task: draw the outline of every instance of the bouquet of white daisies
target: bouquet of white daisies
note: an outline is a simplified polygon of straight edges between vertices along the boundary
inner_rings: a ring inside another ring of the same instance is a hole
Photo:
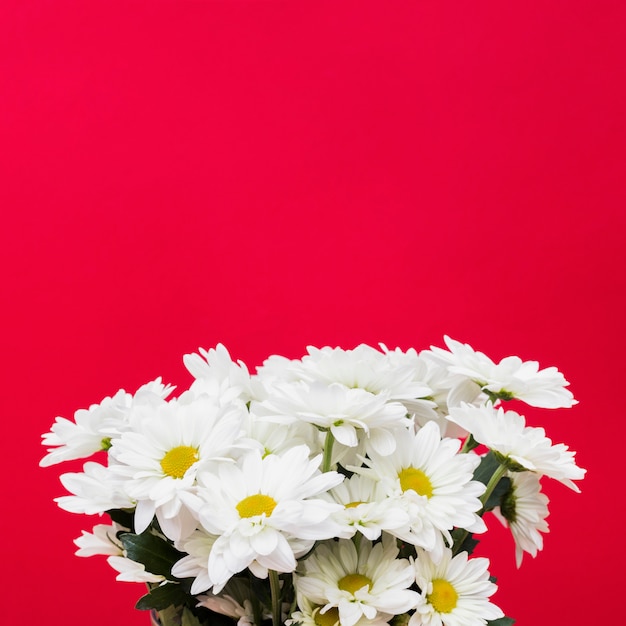
[[[497,364],[479,351],[446,337],[447,350],[435,347],[420,352],[361,345],[354,349],[310,348],[299,361],[272,355],[253,375],[222,346],[183,357],[194,380],[189,389],[171,398],[173,388],[156,379],[131,394],[121,390],[96,405],[76,411],[73,421],[58,417],[42,442],[49,447],[41,466],[97,455],[83,465],[83,471],[63,474],[60,480],[70,494],[56,499],[60,507],[73,513],[108,515],[111,523],[99,524],[76,540],[79,556],[106,555],[119,580],[146,583],[148,591],[135,606],[152,612],[154,621],[166,625],[306,626],[468,626],[513,624],[490,599],[496,589],[486,558],[471,558],[478,536],[487,530],[482,516],[491,511],[512,531],[518,567],[525,552],[535,557],[547,531],[548,499],[541,491],[542,477],[554,478],[574,490],[584,474],[566,445],[552,443],[542,428],[528,427],[523,416],[504,407],[513,398],[539,408],[571,407],[575,402],[564,377],[555,367],[540,370],[537,363],[509,356]]]

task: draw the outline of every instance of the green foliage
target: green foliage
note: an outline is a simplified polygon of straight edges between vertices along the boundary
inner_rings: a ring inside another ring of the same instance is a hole
[[[482,457],[479,465],[474,473],[474,479],[481,482],[486,485],[487,485],[491,477],[501,464],[498,460],[493,452],[490,451]]]
[[[507,616],[494,620],[489,621],[486,623],[490,626],[512,626],[515,622],[514,618],[506,617]]]
[[[454,547],[454,554],[464,551],[471,555],[475,549],[479,542],[479,540],[475,539],[473,534],[469,533],[463,529],[459,528],[451,532],[455,548]],[[459,546],[459,541],[461,542]]]
[[[485,512],[490,511],[497,506],[501,505],[503,499],[509,491],[511,487],[511,480],[507,477],[502,477],[487,500],[483,509]]]
[[[194,615],[192,611],[186,607],[183,610],[182,617],[181,626],[202,626],[202,624],[198,618],[198,617]]]
[[[126,552],[128,558],[144,565],[147,572],[157,575],[161,575],[171,580],[178,580],[171,575],[171,569],[174,564],[186,555],[179,551],[165,539],[151,533],[149,529],[138,535],[131,533],[122,533],[118,536]]]
[[[134,607],[139,610],[149,610],[153,609],[160,611],[167,609],[171,606],[179,606],[187,604],[194,599],[180,586],[175,583],[170,583],[153,588],[148,594],[141,597]]]
[[[393,617],[389,623],[392,626],[407,626],[409,622],[410,618],[409,614],[405,613],[404,614],[396,615]]]
[[[134,532],[134,514],[132,510],[120,509],[114,509],[106,511],[112,521],[122,526],[132,532]]]
[[[493,452],[489,451],[485,456],[483,456],[479,465],[474,474],[474,479],[487,485],[493,475],[500,466],[501,462]],[[500,505],[502,499],[510,489],[510,479],[504,476],[498,483],[490,495],[483,508],[484,512],[490,511],[495,507]]]

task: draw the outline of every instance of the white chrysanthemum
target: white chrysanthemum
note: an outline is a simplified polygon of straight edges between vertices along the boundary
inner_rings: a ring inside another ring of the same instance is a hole
[[[76,552],[76,556],[87,557],[97,555],[109,555],[107,561],[111,567],[118,572],[115,580],[128,582],[155,583],[165,580],[163,575],[156,575],[146,571],[143,564],[128,559],[121,543],[116,537],[117,533],[126,529],[118,524],[114,523],[109,525],[101,524],[94,526],[92,534],[82,530],[82,536],[73,541],[79,548]]]
[[[337,542],[327,542],[316,547],[312,554],[302,562],[302,571],[293,578],[298,598],[304,597],[311,603],[324,606],[320,611],[321,616],[333,608],[337,609],[341,626],[354,626],[364,617],[369,620],[379,618],[388,619],[392,616],[403,613],[414,607],[418,599],[418,594],[408,589],[414,581],[413,568],[408,560],[397,558],[399,553],[395,538],[383,534],[383,540],[375,545],[363,539],[358,550],[352,541],[342,539]]]
[[[174,387],[163,385],[160,377],[138,389],[134,396],[120,389],[113,397],[104,398],[101,403],[92,405],[87,409],[80,409],[74,413],[74,421],[58,416],[49,433],[44,434],[42,444],[52,446],[40,462],[40,466],[45,467],[65,461],[87,457],[101,450],[106,450],[110,447],[111,439],[128,429],[128,416],[133,406],[139,403],[148,403],[161,401],[171,393]]]
[[[368,468],[350,468],[379,480],[384,487],[389,498],[403,504],[409,516],[409,525],[398,529],[388,529],[391,533],[403,540],[431,551],[436,558],[441,556],[444,547],[443,538],[451,543],[450,530],[454,527],[464,528],[472,532],[484,532],[486,528],[483,521],[476,513],[483,506],[479,499],[486,487],[480,482],[472,480],[474,471],[481,459],[475,454],[457,454],[460,447],[460,440],[446,438],[442,440],[438,426],[433,422],[429,422],[414,435],[399,440],[396,452],[390,456],[371,455],[365,462]]]
[[[291,618],[285,621],[285,626],[342,626],[339,616],[339,612],[337,607],[332,607],[326,610],[322,613],[324,606],[312,603],[304,596],[300,594],[298,601],[299,610],[292,613]],[[389,620],[389,616],[385,614],[377,614],[375,618],[371,620],[364,617],[358,620],[354,626],[387,626]]]
[[[215,612],[237,620],[237,626],[254,626],[255,620],[253,605],[251,599],[255,593],[247,579],[235,578],[228,583],[219,595],[209,593],[198,596],[199,606],[205,607]],[[263,603],[263,598],[255,597],[257,608],[262,620],[272,619],[271,609]],[[290,605],[282,602],[281,613],[281,623],[287,619]]]
[[[288,423],[299,420],[313,424],[319,428],[329,430],[338,442],[348,447],[357,447],[360,434],[367,451],[374,450],[381,454],[391,454],[394,450],[398,430],[406,431],[412,424],[406,417],[406,409],[401,403],[388,401],[389,397],[384,392],[376,395],[359,388],[348,388],[339,383],[325,384],[318,381],[310,384],[300,383],[285,385],[275,388],[272,396],[262,403],[267,413],[265,418],[280,423]]]
[[[78,556],[85,557],[100,555],[118,556],[123,554],[123,548],[121,543],[116,536],[118,532],[129,530],[115,523],[110,524],[98,524],[93,527],[92,533],[83,530],[81,536],[73,541],[79,549],[74,553]]]
[[[264,361],[262,366],[257,367],[257,378],[263,385],[268,390],[272,388],[275,383],[281,384],[286,383],[298,382],[303,380],[302,361],[298,359],[289,359],[280,355],[272,355]]]
[[[144,565],[130,559],[125,556],[111,556],[106,559],[109,565],[118,572],[116,579],[118,581],[127,582],[150,583],[156,583],[164,581],[165,577],[161,575],[156,575],[146,571]]]
[[[389,351],[384,344],[380,345],[392,364],[399,367],[409,367],[413,370],[415,378],[423,382],[431,391],[427,398],[413,400],[403,399],[402,402],[410,413],[418,426],[423,426],[429,421],[434,421],[439,425],[442,436],[455,437],[463,437],[467,434],[457,426],[444,419],[448,412],[448,407],[457,405],[462,401],[473,403],[483,398],[480,388],[474,383],[461,376],[449,374],[448,368],[430,359],[427,351],[419,354],[412,348],[404,352],[397,348],[393,351]]]
[[[191,588],[191,594],[196,595],[209,589],[213,584],[208,573],[208,562],[209,556],[217,537],[208,533],[202,529],[196,529],[190,536],[176,543],[176,549],[188,554],[173,565],[171,572],[173,576],[180,578],[194,578]]]
[[[194,376],[195,380],[190,387],[190,391],[196,395],[205,394],[214,399],[219,406],[224,406],[235,401],[246,403],[255,396],[253,389],[254,384],[246,366],[242,361],[233,362],[228,351],[222,344],[218,344],[214,349],[207,350],[199,348],[200,354],[185,354],[183,360],[187,369]]]
[[[255,450],[246,455],[236,464],[220,464],[216,472],[200,472],[199,477],[200,488],[194,506],[201,524],[208,533],[218,536],[210,552],[208,562],[208,575],[213,584],[213,592],[217,594],[233,575],[248,568],[258,577],[267,576],[267,571],[292,572],[296,566],[296,558],[306,553],[317,539],[326,539],[336,535],[338,527],[329,517],[341,506],[316,498],[322,493],[335,486],[344,479],[336,472],[319,473],[320,458],[309,459],[310,452],[307,446],[297,446],[280,455],[262,456],[262,452]]]
[[[400,503],[388,498],[383,485],[379,482],[368,477],[355,474],[329,492],[329,496],[336,502],[345,507],[333,515],[333,519],[343,528],[340,537],[350,538],[359,532],[371,541],[380,537],[383,530],[397,529],[408,525],[410,519],[405,509]]]
[[[60,476],[60,480],[63,485],[72,495],[54,498],[61,509],[74,513],[91,514],[100,514],[111,509],[134,508],[134,499],[127,495],[124,489],[124,481],[109,468],[95,462],[86,462],[83,467],[83,472],[71,473],[66,473]]]
[[[534,407],[552,408],[569,407],[576,403],[571,392],[565,388],[570,384],[554,366],[539,371],[539,364],[534,361],[523,361],[517,356],[506,357],[497,364],[484,354],[476,351],[471,346],[453,340],[446,336],[444,340],[450,352],[436,347],[431,347],[432,354],[448,366],[451,373],[459,374],[467,377],[494,395],[504,399],[517,398]]]
[[[256,410],[260,405],[253,403],[245,423],[245,431],[247,436],[256,441],[262,446],[265,454],[279,454],[298,445],[307,445],[310,449],[313,456],[323,452],[323,440],[318,429],[311,424],[304,422],[296,422],[288,424],[282,424],[278,427],[276,423],[267,420],[256,414]]]
[[[302,358],[302,378],[310,382],[321,381],[328,384],[340,383],[347,387],[363,389],[373,394],[385,393],[391,401],[414,401],[421,398],[425,398],[431,394],[431,389],[417,377],[414,364],[390,359],[388,355],[368,345],[362,344],[351,350],[327,347],[319,349],[311,346],[307,348],[308,354]]]
[[[487,446],[510,464],[515,469],[532,471],[556,479],[575,491],[579,492],[578,487],[571,481],[582,479],[587,471],[575,465],[574,454],[565,444],[553,445],[551,439],[547,438],[543,428],[527,427],[524,417],[513,411],[505,411],[502,407],[496,408],[489,404],[482,407],[464,405],[450,409],[449,419],[471,433],[475,440]]]
[[[548,507],[549,499],[541,490],[541,484],[538,476],[530,472],[508,474],[512,485],[503,498],[501,507],[497,507],[492,511],[500,521],[511,530],[515,543],[516,565],[520,568],[524,551],[536,558],[537,552],[543,549],[543,537],[541,533],[549,533],[549,528],[546,518],[549,514]]]
[[[140,533],[147,528],[155,515],[164,534],[174,541],[188,535],[196,528],[196,521],[181,500],[181,494],[194,488],[198,469],[205,463],[218,459],[231,458],[236,454],[236,446],[242,443],[240,437],[245,411],[236,407],[218,408],[207,395],[194,398],[186,396],[187,402],[173,401],[145,411],[139,406],[132,417],[133,431],[124,433],[114,441],[109,454],[120,464],[110,468],[126,479],[124,487],[129,496],[136,500],[135,523],[136,532]]]
[[[489,580],[489,561],[485,558],[468,559],[467,552],[462,552],[453,558],[450,550],[446,549],[442,559],[436,564],[427,552],[419,550],[415,565],[416,582],[421,591],[420,600],[409,622],[409,626],[483,626],[489,621],[503,617],[503,611],[489,600],[498,587]]]
[[[210,594],[198,596],[198,607],[205,607],[219,614],[225,615],[237,620],[237,626],[252,626],[255,624],[253,607],[250,599],[245,599],[241,605],[232,595],[224,594],[219,595]],[[262,615],[262,619],[271,619],[271,613],[266,611]]]

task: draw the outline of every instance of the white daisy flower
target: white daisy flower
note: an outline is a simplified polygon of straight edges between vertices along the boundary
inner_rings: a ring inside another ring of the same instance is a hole
[[[399,553],[395,538],[383,534],[383,541],[374,545],[366,540],[361,541],[358,551],[353,541],[341,539],[337,542],[327,542],[316,547],[312,554],[302,562],[302,570],[293,580],[299,598],[304,597],[311,603],[323,606],[318,614],[322,615],[336,607],[341,626],[353,626],[364,618],[368,620],[382,619],[387,620],[392,616],[406,612],[414,607],[419,598],[417,593],[408,589],[414,581],[413,568],[408,560],[397,558]]]
[[[410,367],[414,372],[415,377],[431,390],[427,398],[411,400],[403,399],[402,401],[418,426],[423,426],[429,421],[434,421],[439,425],[442,436],[455,437],[463,437],[467,434],[454,424],[445,419],[449,406],[453,406],[463,401],[473,403],[484,397],[479,386],[463,377],[449,374],[448,368],[428,358],[428,350],[419,354],[412,348],[404,352],[397,348],[393,351],[388,351],[385,345],[380,345],[392,364],[399,366]]]
[[[87,457],[101,450],[108,450],[112,439],[128,428],[128,416],[134,404],[158,401],[166,398],[174,387],[163,385],[160,378],[140,387],[134,396],[120,389],[113,397],[105,397],[101,403],[92,405],[87,409],[80,409],[74,413],[74,421],[58,416],[49,433],[43,434],[43,445],[52,446],[40,462],[40,466],[45,467],[65,461]]]
[[[326,384],[319,382],[309,383],[297,383],[276,387],[272,396],[262,403],[267,413],[265,419],[282,423],[289,423],[299,420],[313,424],[319,428],[329,430],[338,442],[348,447],[356,447],[359,443],[359,435],[361,435],[366,451],[373,450],[381,454],[391,454],[395,448],[397,430],[407,430],[411,425],[411,421],[406,418],[406,408],[398,402],[389,402],[388,394],[382,393],[375,395],[359,388],[348,388],[338,383]]]
[[[298,359],[289,359],[280,355],[272,355],[265,360],[262,365],[256,368],[258,380],[262,383],[265,388],[271,389],[275,383],[286,383],[299,382],[304,380],[303,376],[302,361]]]
[[[135,529],[138,534],[148,527],[155,515],[164,534],[174,541],[189,535],[196,527],[196,521],[181,499],[181,494],[195,488],[198,469],[204,464],[217,459],[232,458],[237,454],[237,445],[243,445],[240,437],[245,411],[237,407],[218,408],[209,397],[203,395],[196,398],[185,396],[185,400],[172,401],[144,411],[139,406],[132,417],[133,431],[123,433],[112,445],[109,455],[119,463],[110,469],[125,479],[124,488],[128,495],[136,501],[135,520]]]
[[[343,626],[340,621],[339,615],[339,611],[337,607],[331,607],[325,610],[323,606],[312,603],[304,596],[301,593],[298,600],[298,606],[300,610],[293,612],[290,618],[285,621],[285,626]],[[364,617],[358,620],[354,626],[387,626],[390,616],[383,614],[377,615],[372,621]]]
[[[209,555],[218,536],[209,534],[202,528],[195,530],[190,536],[175,543],[176,549],[188,554],[173,565],[172,570],[172,575],[178,578],[194,578],[191,588],[191,594],[196,595],[209,589],[213,584],[208,573],[208,563]]]
[[[129,530],[115,523],[111,524],[98,524],[93,527],[92,532],[82,531],[82,536],[74,540],[75,545],[79,548],[75,553],[77,556],[86,557],[97,555],[101,555],[118,556],[123,554],[123,548],[121,543],[117,538],[117,532]]]
[[[474,471],[481,459],[475,454],[458,454],[461,442],[456,439],[441,439],[437,423],[429,422],[414,435],[400,439],[395,453],[390,456],[371,455],[365,462],[366,468],[350,468],[358,473],[365,474],[381,482],[389,498],[402,504],[407,512],[410,520],[407,526],[387,531],[403,540],[432,551],[436,558],[443,553],[443,538],[451,543],[450,531],[453,527],[464,528],[472,532],[483,532],[487,529],[477,513],[483,505],[479,499],[486,489],[482,483],[472,480]]]
[[[116,579],[118,581],[127,582],[150,583],[156,583],[164,581],[165,577],[161,575],[156,575],[146,571],[145,566],[124,556],[111,556],[106,559],[109,565],[118,572]]]
[[[408,626],[483,626],[490,620],[494,620],[505,616],[500,608],[490,602],[489,598],[494,594],[497,588],[489,579],[489,561],[485,558],[468,559],[467,552],[462,552],[453,558],[451,550],[446,549],[442,559],[437,563],[433,561],[428,553],[418,549],[418,557],[415,562],[416,582],[421,591],[419,602]]]
[[[237,626],[253,626],[255,623],[254,613],[252,603],[249,599],[243,600],[241,605],[233,596],[226,594],[217,595],[211,594],[204,594],[197,597],[198,603],[196,606],[208,608],[216,613],[224,615],[236,620]],[[266,611],[260,616],[264,619],[271,619],[272,616],[270,612]]]
[[[368,345],[362,344],[351,350],[327,347],[319,349],[311,346],[307,348],[308,354],[302,358],[301,365],[302,378],[311,382],[341,383],[347,387],[363,389],[373,394],[385,393],[391,401],[412,401],[429,396],[432,390],[417,377],[414,363],[394,361],[386,354]]]
[[[218,344],[214,349],[207,350],[199,348],[200,354],[186,354],[183,358],[185,366],[195,379],[189,390],[196,395],[205,394],[214,399],[219,406],[224,406],[235,401],[246,403],[255,396],[253,392],[253,381],[245,364],[241,361],[233,362],[228,351],[222,344]]]
[[[422,358],[413,347],[404,352],[399,348],[390,351],[385,344],[381,343],[380,347],[390,367],[395,370],[410,371],[413,380],[420,385],[425,393],[415,397],[404,397],[399,399],[405,406],[409,412],[426,421],[437,418],[437,403],[435,399],[436,390],[427,379],[431,378],[431,366],[426,360]]]
[[[514,471],[528,470],[556,479],[575,491],[579,492],[579,488],[571,481],[582,479],[587,471],[575,465],[574,454],[565,444],[553,445],[551,439],[546,438],[544,428],[526,427],[524,417],[513,411],[505,411],[502,407],[496,408],[488,404],[482,407],[466,405],[452,408],[448,419],[470,432],[476,441],[485,445],[495,452]]]
[[[359,532],[370,540],[378,539],[383,531],[407,526],[409,522],[408,514],[403,506],[387,497],[384,486],[379,482],[371,478],[356,474],[328,492],[329,497],[345,507],[332,516],[343,529],[339,537],[350,538]]]
[[[443,338],[450,352],[431,345],[431,354],[447,365],[451,373],[459,374],[467,377],[495,396],[505,400],[517,398],[534,407],[553,408],[570,407],[576,403],[571,392],[565,388],[570,384],[554,366],[539,371],[539,364],[534,361],[523,361],[517,356],[506,357],[497,364],[484,354],[476,351],[471,346],[453,340],[447,336]]]
[[[503,499],[501,507],[497,507],[492,511],[500,521],[511,530],[515,543],[516,565],[520,568],[524,552],[536,557],[537,552],[543,549],[543,537],[541,533],[549,533],[549,528],[546,518],[549,514],[548,507],[549,499],[541,490],[541,484],[538,476],[530,472],[508,474],[512,484],[510,489]]]
[[[237,578],[230,581],[218,596],[210,592],[196,597],[199,602],[197,606],[203,606],[215,612],[235,619],[238,626],[253,626],[255,622],[252,600],[253,592],[248,581],[241,578]],[[257,609],[262,620],[268,620],[272,618],[271,610],[263,604],[262,599],[257,597]],[[281,620],[282,624],[287,619],[290,605],[283,602],[281,609]]]
[[[267,571],[292,572],[296,566],[296,558],[305,554],[317,539],[326,539],[336,535],[339,526],[329,518],[341,506],[316,498],[322,493],[335,486],[344,478],[336,472],[319,473],[320,457],[309,460],[310,452],[307,446],[297,446],[280,455],[271,454],[263,457],[261,451],[253,450],[236,464],[219,464],[216,472],[200,472],[199,477],[200,490],[193,506],[202,526],[208,533],[219,536],[210,552],[208,562],[208,575],[213,584],[213,593],[218,593],[233,575],[248,567],[257,577],[267,577]]]
[[[94,526],[92,534],[82,530],[82,536],[73,541],[79,548],[76,552],[76,556],[87,557],[97,555],[109,555],[107,561],[111,567],[118,572],[115,580],[129,582],[152,583],[162,582],[165,578],[161,575],[156,575],[146,571],[143,564],[128,559],[121,543],[117,540],[116,533],[128,529],[114,523],[109,525],[101,524]]]
[[[258,415],[256,409],[261,406],[253,402],[245,423],[245,431],[247,436],[261,444],[265,454],[280,454],[297,445],[306,445],[310,448],[312,455],[320,454],[323,449],[323,440],[318,429],[311,424],[304,422],[295,422],[287,424],[282,424],[278,428],[276,423],[266,420],[262,415]]]
[[[135,504],[134,500],[125,493],[124,486],[124,481],[107,467],[95,462],[86,462],[83,467],[83,472],[73,473],[66,473],[60,476],[60,480],[63,485],[72,495],[59,497],[54,499],[61,509],[71,512],[91,515],[103,513],[108,510],[115,509],[133,508]]]

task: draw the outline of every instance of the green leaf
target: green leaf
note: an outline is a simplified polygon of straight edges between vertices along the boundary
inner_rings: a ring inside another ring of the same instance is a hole
[[[512,618],[506,616],[495,620],[491,620],[486,623],[490,626],[511,626],[517,621]]]
[[[108,514],[112,521],[122,526],[132,532],[134,531],[134,514],[133,510],[117,509],[113,509],[105,512]]]
[[[460,551],[464,551],[471,555],[475,549],[479,542],[479,540],[474,538],[474,535],[470,533],[461,528],[453,530],[452,534],[451,532],[454,544],[458,543],[465,534],[465,537],[459,548],[454,550],[457,555]]]
[[[193,614],[191,610],[186,607],[183,610],[182,617],[181,626],[202,626],[202,625],[198,618]]]
[[[176,606],[170,606],[166,608],[158,611],[159,612],[153,611],[156,613],[160,626],[180,626],[180,607]]]
[[[392,626],[407,626],[411,617],[407,613],[403,613],[405,614],[395,615],[389,623]]]
[[[480,443],[476,441],[471,433],[470,433],[467,438],[463,446],[463,451],[465,452],[469,452],[473,450],[478,447]]]
[[[474,474],[474,479],[487,485],[494,474],[501,464],[494,452],[490,451],[480,459],[481,461]],[[483,512],[487,512],[500,505],[502,497],[506,494],[510,487],[510,478],[503,477],[492,492],[489,497],[483,508]]]
[[[139,535],[131,533],[121,533],[119,537],[125,550],[129,559],[141,563],[145,566],[147,572],[158,575],[164,576],[172,580],[177,580],[171,574],[171,568],[176,562],[185,556],[185,554],[176,550],[176,548],[166,540],[152,534],[148,530]]]
[[[508,493],[511,487],[511,479],[505,476],[506,477],[501,478],[486,502],[483,509],[485,512],[490,511],[497,506],[501,505],[502,498]]]
[[[482,457],[479,465],[474,473],[474,479],[481,482],[486,485],[487,485],[491,477],[500,465],[493,452],[490,451]]]
[[[149,593],[141,597],[134,607],[139,610],[147,610],[154,609],[158,611],[164,610],[171,606],[178,606],[186,604],[193,600],[178,584],[172,583],[153,588]]]

